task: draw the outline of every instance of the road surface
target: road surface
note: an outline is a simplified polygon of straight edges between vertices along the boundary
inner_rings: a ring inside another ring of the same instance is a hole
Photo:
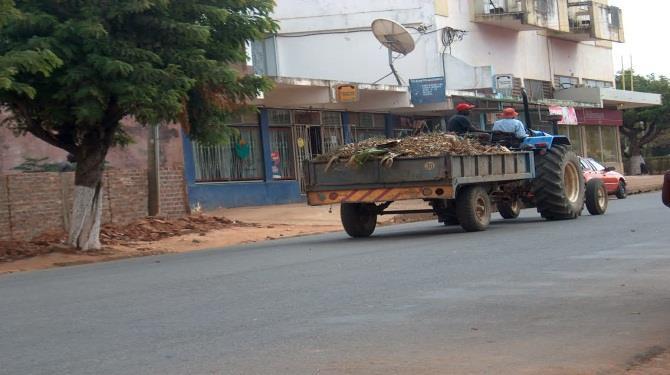
[[[513,221],[496,220],[486,233],[468,233],[427,222],[380,228],[373,238],[355,241],[339,233],[267,242],[257,245],[177,255],[161,256],[0,276],[0,374],[525,374],[617,373],[670,347],[670,225],[670,210],[662,206],[658,192],[610,202],[610,210],[605,217],[584,216],[575,221],[543,222],[532,209]]]

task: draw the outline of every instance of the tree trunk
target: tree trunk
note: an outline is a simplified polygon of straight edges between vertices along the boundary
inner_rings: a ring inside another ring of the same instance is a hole
[[[76,164],[74,198],[70,224],[68,244],[84,251],[100,249],[101,245],[99,237],[101,222],[102,200],[102,180],[104,163],[108,148],[97,145],[99,148],[82,146],[76,157]]]
[[[641,166],[640,166],[642,158],[641,153],[641,147],[638,140],[629,138],[631,142],[630,149],[630,154],[631,156],[629,162],[629,173],[632,175],[641,175]]]

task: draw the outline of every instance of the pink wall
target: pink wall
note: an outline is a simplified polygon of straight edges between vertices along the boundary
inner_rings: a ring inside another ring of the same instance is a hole
[[[66,161],[67,153],[40,140],[29,134],[17,137],[7,127],[0,127],[0,174],[11,174],[20,172],[12,169],[20,164],[27,158],[49,158],[47,162],[54,163]],[[126,147],[117,147],[111,150],[107,158],[110,167],[117,169],[146,169],[148,161],[147,148],[150,129],[142,126],[129,117],[123,120],[124,129],[133,138],[134,142]],[[181,134],[177,124],[162,126],[160,131],[161,145],[161,167],[171,169],[183,167],[183,154]],[[0,113],[0,122],[6,115]]]

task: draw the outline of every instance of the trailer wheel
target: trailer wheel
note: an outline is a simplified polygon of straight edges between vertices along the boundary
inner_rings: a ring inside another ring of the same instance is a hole
[[[601,179],[592,179],[587,183],[586,188],[585,195],[586,205],[588,212],[592,215],[602,215],[606,212],[608,205],[608,196],[606,188]]]
[[[532,188],[537,209],[543,218],[550,220],[574,219],[578,217],[583,207],[584,197],[584,178],[578,157],[567,145],[555,145],[543,155],[536,154],[536,177],[533,183]]]
[[[468,186],[459,192],[456,202],[456,212],[458,220],[462,228],[469,232],[481,231],[486,230],[490,222],[491,216],[491,204],[489,196],[487,192],[483,187],[477,186]]]
[[[519,200],[516,199],[512,201],[502,201],[497,203],[498,213],[505,219],[515,219],[519,216],[521,209],[521,204]]]
[[[376,227],[377,218],[376,207],[374,204],[353,203],[341,203],[340,211],[341,221],[346,232],[350,236],[355,238],[368,237],[373,233]]]

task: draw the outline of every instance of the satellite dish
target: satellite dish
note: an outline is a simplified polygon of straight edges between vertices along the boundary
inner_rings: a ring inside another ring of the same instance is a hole
[[[415,47],[414,40],[406,28],[397,22],[387,19],[377,19],[372,22],[372,32],[382,45],[386,46],[391,51],[406,55],[413,51]]]
[[[372,32],[382,45],[384,45],[388,50],[389,65],[398,85],[403,85],[402,80],[395,68],[393,64],[393,52],[402,53],[400,54],[406,55],[413,51],[415,47],[414,40],[405,27],[394,21],[387,19],[377,19],[372,22]]]

